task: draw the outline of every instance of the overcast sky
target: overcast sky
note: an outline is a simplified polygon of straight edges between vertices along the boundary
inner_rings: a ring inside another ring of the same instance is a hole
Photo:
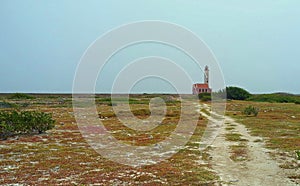
[[[241,86],[253,93],[280,92],[300,93],[300,0],[253,0],[249,1],[231,0],[216,0],[212,1],[190,0],[154,0],[150,1],[132,0],[82,1],[76,0],[0,0],[0,92],[71,92],[75,71],[81,57],[90,44],[101,35],[114,28],[134,21],[151,20],[159,20],[166,21],[181,25],[192,31],[208,45],[216,57],[223,72],[226,85]],[[112,59],[111,66],[107,66],[103,81],[98,81],[96,90],[100,92],[106,92],[113,77],[112,72],[117,69],[113,61],[122,60],[124,64],[135,58],[150,55],[157,55],[162,53],[169,54],[169,59],[175,56],[179,64],[187,58],[175,52],[169,52],[170,48],[160,49],[161,46],[149,44],[142,46],[135,46]],[[198,75],[192,67],[186,66],[187,70],[191,75],[194,82],[203,81],[203,75],[200,71]],[[162,86],[168,86],[163,82],[158,82],[155,87],[148,86],[141,89],[145,92],[151,92],[163,90]],[[142,54],[141,56],[135,55],[137,53]]]

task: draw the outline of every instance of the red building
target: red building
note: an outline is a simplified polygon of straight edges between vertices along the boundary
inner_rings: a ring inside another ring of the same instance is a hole
[[[200,94],[203,93],[211,93],[212,91],[212,90],[209,86],[209,70],[207,65],[205,68],[204,79],[204,83],[200,84],[202,83],[199,83],[193,84],[192,90],[194,95]]]
[[[196,94],[207,93],[211,93],[212,91],[212,89],[208,87],[210,86],[207,84],[202,84],[196,83],[198,84],[193,84],[193,94],[194,94],[198,95]]]

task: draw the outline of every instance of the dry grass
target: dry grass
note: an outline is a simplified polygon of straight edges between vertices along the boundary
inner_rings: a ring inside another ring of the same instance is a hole
[[[62,102],[59,97],[39,97],[34,100],[19,101],[9,100],[12,102],[28,102],[29,106],[23,109],[38,110],[52,113],[57,122],[55,128],[46,134],[30,136],[22,136],[4,141],[0,141],[0,184],[5,184],[46,185],[84,185],[92,183],[109,185],[114,184],[119,185],[123,184],[142,185],[188,185],[211,184],[215,183],[218,179],[215,173],[208,170],[210,164],[202,165],[197,163],[201,155],[198,149],[198,143],[206,125],[206,120],[200,120],[194,134],[184,149],[180,151],[170,158],[158,164],[136,168],[118,164],[104,158],[98,154],[89,146],[81,135],[75,121],[70,98],[66,97]],[[108,104],[108,98],[99,96],[96,101],[98,105],[99,117],[103,119],[104,124],[108,130],[113,131],[113,135],[118,139],[131,144],[135,141],[134,145],[143,145],[154,144],[166,138],[175,128],[178,122],[180,111],[179,103],[166,96],[168,103],[167,115],[161,125],[150,131],[144,132],[134,131],[121,124],[113,112],[110,104]],[[142,118],[148,117],[148,102],[150,96],[146,95],[141,98],[132,98],[131,108],[136,116]],[[143,98],[142,104],[136,101]],[[151,134],[154,138],[148,138]],[[200,116],[190,116],[191,118]]]
[[[232,127],[226,127],[225,129],[228,131],[234,130],[236,128]]]
[[[240,122],[246,125],[250,130],[253,135],[264,137],[267,141],[267,147],[274,149],[279,149],[283,151],[287,151],[292,152],[300,149],[300,105],[295,104],[291,103],[271,103],[236,101],[232,101],[227,104],[227,114],[235,118]],[[241,114],[241,112],[247,105],[252,105],[259,108],[260,111],[257,117],[246,117]]]
[[[29,103],[27,107],[22,109],[39,110],[52,113],[57,122],[54,130],[49,131],[46,135],[23,136],[0,142],[0,184],[13,184],[18,183],[28,185],[55,185],[59,184],[70,185],[85,185],[90,183],[112,185],[110,184],[155,185],[211,185],[217,182],[218,178],[210,169],[210,164],[201,165],[197,163],[201,155],[204,162],[209,162],[209,154],[197,150],[199,141],[206,125],[206,120],[200,119],[195,132],[185,148],[170,158],[158,164],[139,168],[135,168],[115,163],[104,158],[94,151],[81,136],[75,121],[70,97],[64,97],[63,101],[58,97],[48,97],[44,96],[33,100],[7,100],[16,104]],[[253,134],[267,139],[266,143],[269,148],[277,149],[293,153],[300,148],[300,105],[292,104],[261,103],[237,101],[230,101],[227,106],[228,114],[247,126]],[[113,135],[118,139],[130,144],[143,145],[154,144],[166,138],[175,128],[178,122],[180,111],[179,103],[171,96],[163,95],[168,105],[167,114],[161,125],[150,131],[144,132],[137,132],[126,127],[117,119],[112,109],[109,99],[105,96],[99,96],[95,99],[98,106],[99,117],[103,119],[104,124],[109,131],[113,131]],[[136,116],[143,119],[149,117],[148,106],[150,94],[131,98],[130,108]],[[231,159],[237,161],[247,158],[246,148],[242,145],[244,139],[239,134],[231,133],[226,136],[227,140],[235,141],[241,144],[231,147]],[[261,113],[256,117],[245,117],[240,112],[249,104],[259,108]],[[231,131],[235,125],[228,125],[227,130]],[[295,179],[299,179],[299,175],[291,175]],[[291,168],[289,163],[282,167]],[[201,117],[192,115],[189,117]]]
[[[243,135],[236,133],[226,133],[225,138],[227,141],[233,141],[237,142],[242,141],[247,141],[247,140],[240,137]]]
[[[300,183],[300,177],[298,172],[299,168],[299,163],[296,162],[295,152],[300,149],[300,105],[292,103],[268,103],[260,102],[238,101],[232,101],[227,103],[227,115],[234,117],[238,122],[243,123],[246,127],[250,129],[252,135],[263,137],[266,147],[274,150],[272,154],[274,158],[276,158],[279,163],[280,161],[280,167],[285,169],[289,169],[295,173],[288,176],[291,180],[298,184]],[[249,105],[251,105],[260,109],[260,111],[257,117],[247,117],[242,115],[242,110]],[[259,142],[262,140],[258,139],[254,142]],[[242,151],[238,153],[243,153],[243,149]]]
[[[234,145],[230,147],[231,149],[231,154],[230,158],[234,161],[243,161],[247,159],[248,157],[247,150],[247,146],[246,146],[242,144],[240,145]]]

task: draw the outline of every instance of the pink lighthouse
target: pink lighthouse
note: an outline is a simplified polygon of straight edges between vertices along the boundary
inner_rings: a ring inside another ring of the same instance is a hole
[[[192,90],[194,95],[197,95],[203,93],[211,93],[213,89],[209,88],[209,70],[208,66],[205,66],[204,81],[204,83],[199,83],[193,84]]]

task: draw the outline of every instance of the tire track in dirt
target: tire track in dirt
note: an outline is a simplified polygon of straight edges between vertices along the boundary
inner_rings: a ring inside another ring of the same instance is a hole
[[[290,185],[297,185],[289,180],[285,174],[283,169],[279,167],[277,162],[270,157],[268,153],[270,150],[265,149],[262,139],[258,137],[251,136],[249,132],[244,125],[236,122],[230,117],[224,116],[224,124],[220,126],[219,133],[211,145],[211,149],[209,152],[211,159],[212,168],[219,176],[221,180],[221,185],[239,185],[243,186],[250,185],[276,185],[281,186],[285,185],[289,186]],[[239,141],[226,141],[226,135],[231,133],[239,134],[243,140],[243,145],[245,145],[246,150],[247,154],[247,158],[243,160],[239,161],[233,161],[230,157],[232,153],[230,147],[236,145],[240,143]],[[200,111],[201,114],[209,120],[214,121],[214,118]],[[205,110],[209,110],[208,106],[204,105]],[[231,127],[231,130],[226,130],[226,127]]]

